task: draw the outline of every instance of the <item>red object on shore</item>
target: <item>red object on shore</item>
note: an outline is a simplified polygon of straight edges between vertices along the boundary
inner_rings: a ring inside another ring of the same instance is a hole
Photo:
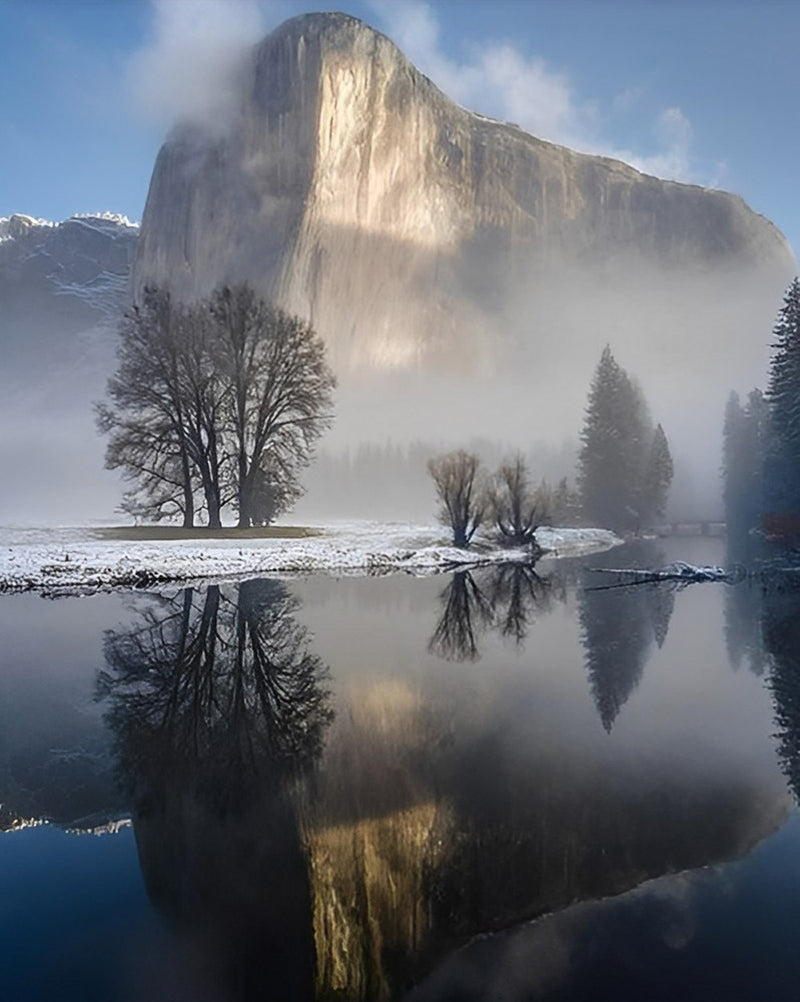
[[[763,514],[762,521],[762,528],[766,539],[783,540],[800,540],[800,513],[779,513],[771,512]]]

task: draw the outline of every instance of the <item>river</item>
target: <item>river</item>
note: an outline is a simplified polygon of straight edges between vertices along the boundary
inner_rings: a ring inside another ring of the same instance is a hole
[[[673,559],[723,564],[723,541],[696,539],[637,543],[590,558],[431,576],[311,577],[49,599],[27,594],[0,598],[0,997],[18,1000],[138,1000],[353,999],[476,1000],[795,999],[800,963],[792,934],[800,921],[800,822],[794,806],[800,771],[800,692],[797,593],[768,594],[755,583],[615,586],[587,566],[659,565]]]

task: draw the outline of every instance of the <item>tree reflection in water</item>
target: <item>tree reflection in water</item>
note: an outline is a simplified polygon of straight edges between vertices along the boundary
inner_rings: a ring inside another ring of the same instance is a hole
[[[779,587],[772,583],[764,586],[762,601],[762,625],[764,645],[769,657],[769,685],[773,696],[777,728],[778,754],[782,769],[790,785],[795,798],[800,804],[800,589]]]
[[[580,591],[580,618],[587,670],[595,703],[605,730],[610,731],[621,708],[639,683],[653,644],[661,649],[666,639],[674,607],[676,585],[672,582],[657,582],[625,587],[586,588]],[[549,611],[554,600],[566,601],[566,582],[559,576],[541,577],[532,565],[509,563],[454,573],[441,595],[442,613],[428,646],[430,652],[444,659],[456,661],[477,661],[481,656],[479,641],[481,634],[492,628],[521,647],[526,642],[530,625],[536,615]],[[663,561],[663,555],[644,545],[637,548],[638,558],[653,566]]]
[[[523,644],[527,636],[529,626],[537,612],[544,612],[549,610],[553,593],[552,581],[539,576],[532,565],[516,564],[505,564],[494,569],[489,579],[490,603],[495,621],[502,635],[511,638],[519,645]]]
[[[456,571],[440,596],[443,611],[428,646],[430,652],[444,659],[456,661],[475,661],[481,657],[478,642],[481,633],[491,628],[497,629],[502,636],[511,638],[519,645],[524,644],[529,626],[537,613],[549,610],[554,595],[564,600],[564,588],[554,587],[553,579],[540,577],[531,564],[508,563],[486,567],[475,571]]]
[[[756,675],[763,676],[766,665],[766,656],[762,636],[762,586],[758,580],[745,576],[743,580],[725,589],[724,598],[725,641],[729,660],[733,669],[738,670],[743,663]],[[759,565],[763,556],[763,543],[749,536],[734,535],[729,532],[726,542],[725,566],[729,569],[738,567],[751,569]]]
[[[431,652],[444,659],[460,661],[477,660],[480,656],[476,635],[492,623],[492,610],[489,602],[470,571],[458,571],[453,574],[448,585],[440,596],[443,606],[443,612],[428,646]]]
[[[491,674],[501,697],[479,712],[461,691],[465,669],[415,676],[362,664],[339,684],[342,709],[331,729],[327,669],[310,651],[306,633],[292,617],[296,602],[278,582],[256,582],[236,588],[189,590],[170,600],[150,600],[134,629],[108,633],[102,691],[108,697],[123,779],[133,801],[136,837],[148,893],[178,930],[184,967],[172,956],[161,983],[180,984],[180,996],[200,1000],[342,998],[370,1000],[397,998],[448,950],[475,936],[585,898],[617,893],[650,876],[736,855],[752,844],[753,833],[773,827],[784,803],[754,795],[749,777],[697,768],[645,769],[598,734],[574,734],[555,717],[544,686],[516,713],[519,692],[501,670]],[[442,597],[442,615],[429,649],[452,660],[477,659],[481,631],[491,630],[521,645],[535,616],[564,595],[560,577],[544,580],[530,567],[506,567],[454,574]],[[580,594],[582,634],[598,697],[616,713],[641,673],[648,651],[666,639],[674,594],[657,585]],[[407,661],[419,653],[415,634],[408,634]]]
[[[307,867],[294,810],[284,790],[318,758],[330,717],[327,667],[309,650],[307,633],[292,617],[296,602],[279,582],[251,581],[234,588],[209,587],[203,592],[187,589],[173,599],[156,601],[142,609],[135,628],[107,633],[105,643],[106,670],[99,679],[99,695],[110,700],[107,718],[116,738],[120,777],[131,799],[138,850],[149,897],[161,912],[173,920],[184,947],[183,991],[196,998],[308,997],[313,991],[313,944]]]
[[[604,728],[609,733],[621,709],[639,684],[654,641],[660,649],[666,640],[674,607],[676,583],[667,581],[620,586],[615,585],[584,588],[578,592],[582,642],[584,647],[586,667],[594,700]],[[654,567],[664,563],[664,556],[654,547],[645,543],[629,549],[630,566]]]

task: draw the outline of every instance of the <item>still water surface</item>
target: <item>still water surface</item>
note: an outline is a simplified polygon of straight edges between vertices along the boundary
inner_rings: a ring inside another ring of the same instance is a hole
[[[795,999],[800,968],[794,933],[800,926],[800,821],[793,808],[800,763],[799,596],[717,584],[608,588],[584,566],[725,561],[717,540],[676,541],[623,548],[589,560],[432,577],[311,578],[53,600],[9,595],[0,609],[0,998],[55,1000],[444,999]],[[133,821],[114,834],[93,834],[119,818]]]

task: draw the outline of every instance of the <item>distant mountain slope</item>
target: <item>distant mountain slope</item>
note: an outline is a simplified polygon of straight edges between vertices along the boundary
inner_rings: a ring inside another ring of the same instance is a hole
[[[74,216],[58,224],[19,214],[0,220],[0,340],[3,360],[0,369],[0,469],[4,470],[0,495],[0,522],[76,521],[110,514],[120,498],[116,478],[102,473],[104,444],[95,433],[92,403],[101,396],[115,359],[115,329],[129,296],[131,270],[139,229],[123,217],[107,214]]]
[[[71,339],[104,321],[117,319],[127,292],[138,235],[138,226],[129,223],[124,217],[108,214],[92,216],[74,216],[58,224],[19,214],[0,220],[0,302],[2,306],[4,347],[32,361],[33,354],[43,350],[68,355],[73,355]]]

